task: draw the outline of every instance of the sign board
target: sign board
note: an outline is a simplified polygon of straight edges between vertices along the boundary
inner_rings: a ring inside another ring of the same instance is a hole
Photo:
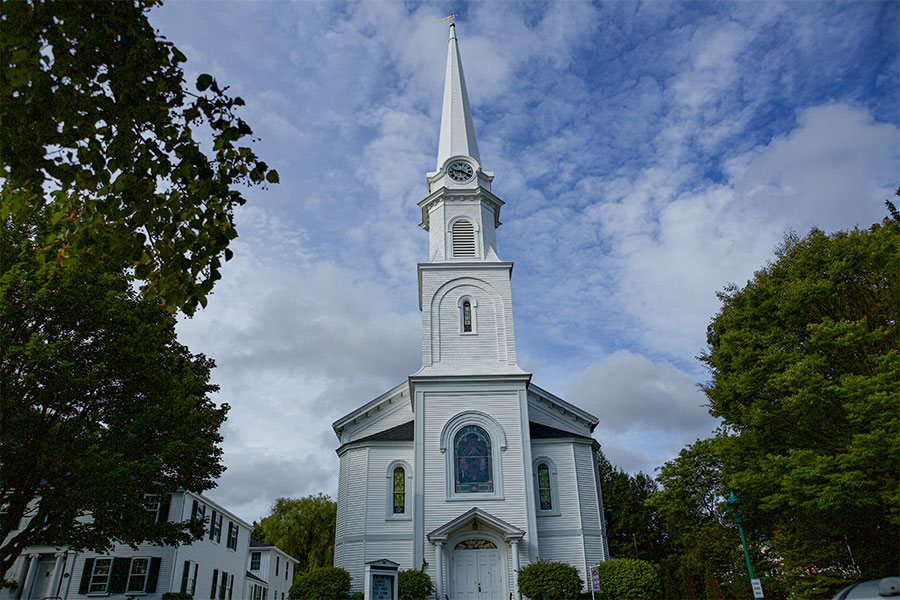
[[[367,562],[365,566],[365,572],[364,595],[365,600],[397,600],[398,596],[398,578],[399,564],[385,559]]]
[[[395,577],[390,575],[378,574],[372,573],[372,585],[370,598],[373,600],[395,600],[393,594],[393,585]]]
[[[591,572],[591,576],[592,590],[597,592],[602,591],[601,586],[599,574],[598,570],[592,567]]]
[[[760,579],[751,579],[752,591],[753,589],[753,595],[755,599],[760,599],[764,598],[764,595]]]

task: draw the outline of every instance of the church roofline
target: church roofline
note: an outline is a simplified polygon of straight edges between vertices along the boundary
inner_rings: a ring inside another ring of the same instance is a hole
[[[382,410],[383,403],[391,403],[396,396],[404,396],[404,391],[408,390],[408,382],[404,381],[393,388],[382,394],[356,410],[351,412],[335,421],[332,425],[334,431],[339,439],[343,430],[346,426],[357,422],[373,413]]]
[[[534,384],[529,382],[528,387],[528,391],[532,392],[554,405],[559,409],[585,421],[590,425],[590,430],[592,433],[600,421],[597,417],[587,412]]]
[[[445,187],[441,187],[430,194],[417,204],[421,209],[422,214],[420,226],[427,231],[430,226],[429,214],[431,206],[440,200],[447,201],[476,199],[481,198],[493,209],[494,217],[494,228],[496,229],[502,224],[499,219],[500,209],[505,203],[498,197],[481,186],[475,189],[452,189]]]

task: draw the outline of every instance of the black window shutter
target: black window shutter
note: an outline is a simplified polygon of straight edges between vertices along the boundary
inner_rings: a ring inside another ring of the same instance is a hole
[[[112,569],[109,584],[109,593],[122,593],[126,591],[131,562],[130,558],[116,557],[113,561]]]
[[[214,568],[213,574],[211,590],[210,597],[211,600],[215,600],[216,596],[217,583],[218,577],[218,570]]]
[[[197,518],[198,508],[198,502],[197,500],[193,500],[192,504],[191,519],[192,520]]]
[[[160,501],[160,507],[157,516],[157,522],[167,522],[168,520],[169,513],[171,501],[171,494],[164,494]]]
[[[190,563],[189,561],[184,561],[184,564],[182,578],[180,592],[184,593],[188,592],[187,588],[187,584],[189,575]]]
[[[159,574],[161,561],[161,557],[152,557],[150,561],[149,570],[145,588],[145,592],[152,593],[156,591],[157,582]]]
[[[209,535],[209,540],[215,540],[216,521],[217,511],[213,510],[211,515]]]
[[[83,595],[88,593],[89,585],[95,560],[96,559],[90,558],[85,561],[79,588],[79,594]]]

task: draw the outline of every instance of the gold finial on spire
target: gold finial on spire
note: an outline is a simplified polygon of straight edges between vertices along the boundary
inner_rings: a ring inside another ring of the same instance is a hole
[[[446,21],[456,19],[454,18],[458,15],[451,13],[449,16],[442,19],[437,23],[442,23]]]

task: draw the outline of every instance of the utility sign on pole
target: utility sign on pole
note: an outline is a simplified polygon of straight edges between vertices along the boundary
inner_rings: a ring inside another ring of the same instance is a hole
[[[759,579],[753,578],[755,579],[751,579],[751,583],[754,597],[756,599],[760,599],[764,598],[763,588]]]
[[[601,591],[601,586],[599,572],[596,568],[591,568],[591,574],[592,592],[597,592]]]

